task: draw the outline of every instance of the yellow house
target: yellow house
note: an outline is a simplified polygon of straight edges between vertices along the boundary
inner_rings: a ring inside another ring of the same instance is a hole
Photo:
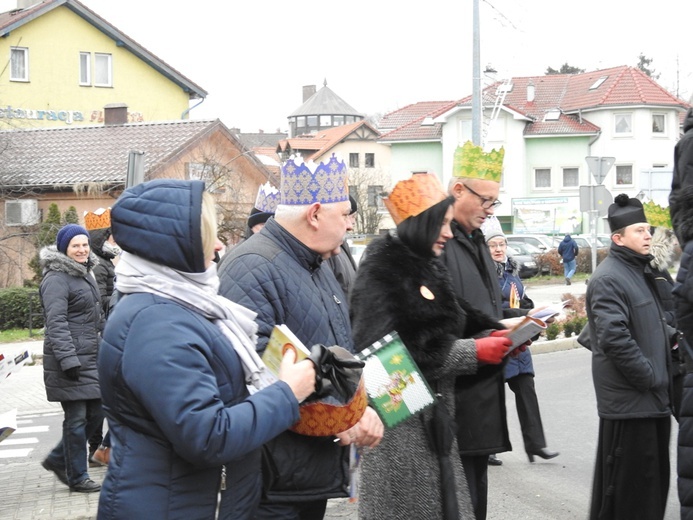
[[[128,123],[187,119],[189,111],[205,99],[207,92],[76,0],[18,0],[17,9],[0,14],[0,130],[43,127],[58,128],[103,123],[104,107],[116,103],[128,106],[127,119]]]

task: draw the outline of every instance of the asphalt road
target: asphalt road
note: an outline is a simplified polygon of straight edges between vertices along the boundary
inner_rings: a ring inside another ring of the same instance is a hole
[[[535,380],[548,447],[561,453],[557,458],[530,464],[525,454],[512,391],[506,393],[507,414],[513,451],[498,455],[504,461],[502,466],[489,468],[489,520],[528,519],[536,520],[585,519],[588,515],[598,430],[598,419],[591,375],[591,359],[589,351],[582,348],[533,356],[536,375]],[[680,519],[676,482],[676,449],[677,423],[672,418],[672,434],[670,446],[671,475],[669,497],[665,520]]]
[[[514,394],[508,389],[506,393],[506,401],[509,430],[513,451],[497,455],[503,462],[503,466],[489,467],[489,493],[488,520],[585,520],[588,516],[598,428],[598,419],[591,374],[591,360],[589,351],[580,348],[570,350],[539,354],[533,357],[536,375],[535,380],[548,448],[560,452],[559,456],[548,461],[538,459],[531,465],[524,451],[514,400]],[[665,520],[680,519],[679,504],[676,488],[676,447],[677,423],[672,419],[670,491]],[[356,505],[339,500],[334,500],[329,503],[326,519],[357,520]],[[561,288],[541,291],[543,297],[549,300],[554,296],[560,298]]]

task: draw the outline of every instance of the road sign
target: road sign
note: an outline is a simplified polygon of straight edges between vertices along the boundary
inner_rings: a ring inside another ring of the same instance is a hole
[[[589,169],[598,185],[601,184],[615,161],[615,157],[607,157],[587,156],[585,159],[588,165]]]
[[[580,204],[580,212],[587,212],[596,210],[599,216],[606,216],[609,205],[613,202],[613,198],[610,192],[606,189],[604,185],[598,185],[594,186],[579,186]],[[594,200],[594,207],[592,204],[592,200]]]

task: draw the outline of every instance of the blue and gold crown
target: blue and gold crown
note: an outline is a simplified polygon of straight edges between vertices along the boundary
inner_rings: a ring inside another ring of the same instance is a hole
[[[497,151],[495,149],[490,152],[484,152],[482,148],[473,144],[472,142],[468,141],[461,147],[458,146],[454,154],[453,169],[453,177],[487,180],[501,183],[501,178],[503,166],[504,152],[503,148]]]
[[[308,205],[318,202],[322,204],[341,202],[349,200],[347,165],[333,154],[327,163],[322,162],[317,165],[313,162],[304,163],[301,157],[292,157],[282,165],[281,186],[281,204],[290,205]]]
[[[263,213],[270,213],[274,214],[280,201],[280,191],[268,182],[259,186],[254,208]]]

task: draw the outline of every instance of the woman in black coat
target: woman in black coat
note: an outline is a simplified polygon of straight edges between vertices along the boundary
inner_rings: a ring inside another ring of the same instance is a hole
[[[392,331],[397,332],[415,360],[428,383],[438,394],[450,417],[454,416],[454,383],[456,375],[475,372],[480,363],[501,363],[510,343],[500,332],[476,340],[471,337],[486,335],[493,329],[503,329],[502,325],[455,298],[448,271],[438,258],[451,237],[452,199],[447,196],[433,174],[416,174],[410,180],[399,182],[385,202],[398,225],[396,232],[375,240],[369,245],[357,272],[351,295],[350,308],[355,346],[359,352]],[[359,518],[366,519],[433,518],[453,519],[473,517],[473,508],[465,475],[459,458],[454,426],[449,432],[448,468],[452,475],[446,478],[428,429],[433,416],[431,408],[385,432],[381,445],[363,455],[359,503]]]
[[[48,401],[59,401],[64,411],[62,439],[41,464],[55,475],[74,492],[94,492],[100,490],[100,485],[91,480],[87,471],[87,440],[103,421],[103,416],[97,370],[97,356],[99,337],[103,324],[99,291],[91,270],[98,260],[90,249],[88,231],[75,224],[68,224],[57,233],[56,245],[43,248],[40,253],[40,260],[43,271],[40,293],[45,318],[44,363],[44,379]]]

